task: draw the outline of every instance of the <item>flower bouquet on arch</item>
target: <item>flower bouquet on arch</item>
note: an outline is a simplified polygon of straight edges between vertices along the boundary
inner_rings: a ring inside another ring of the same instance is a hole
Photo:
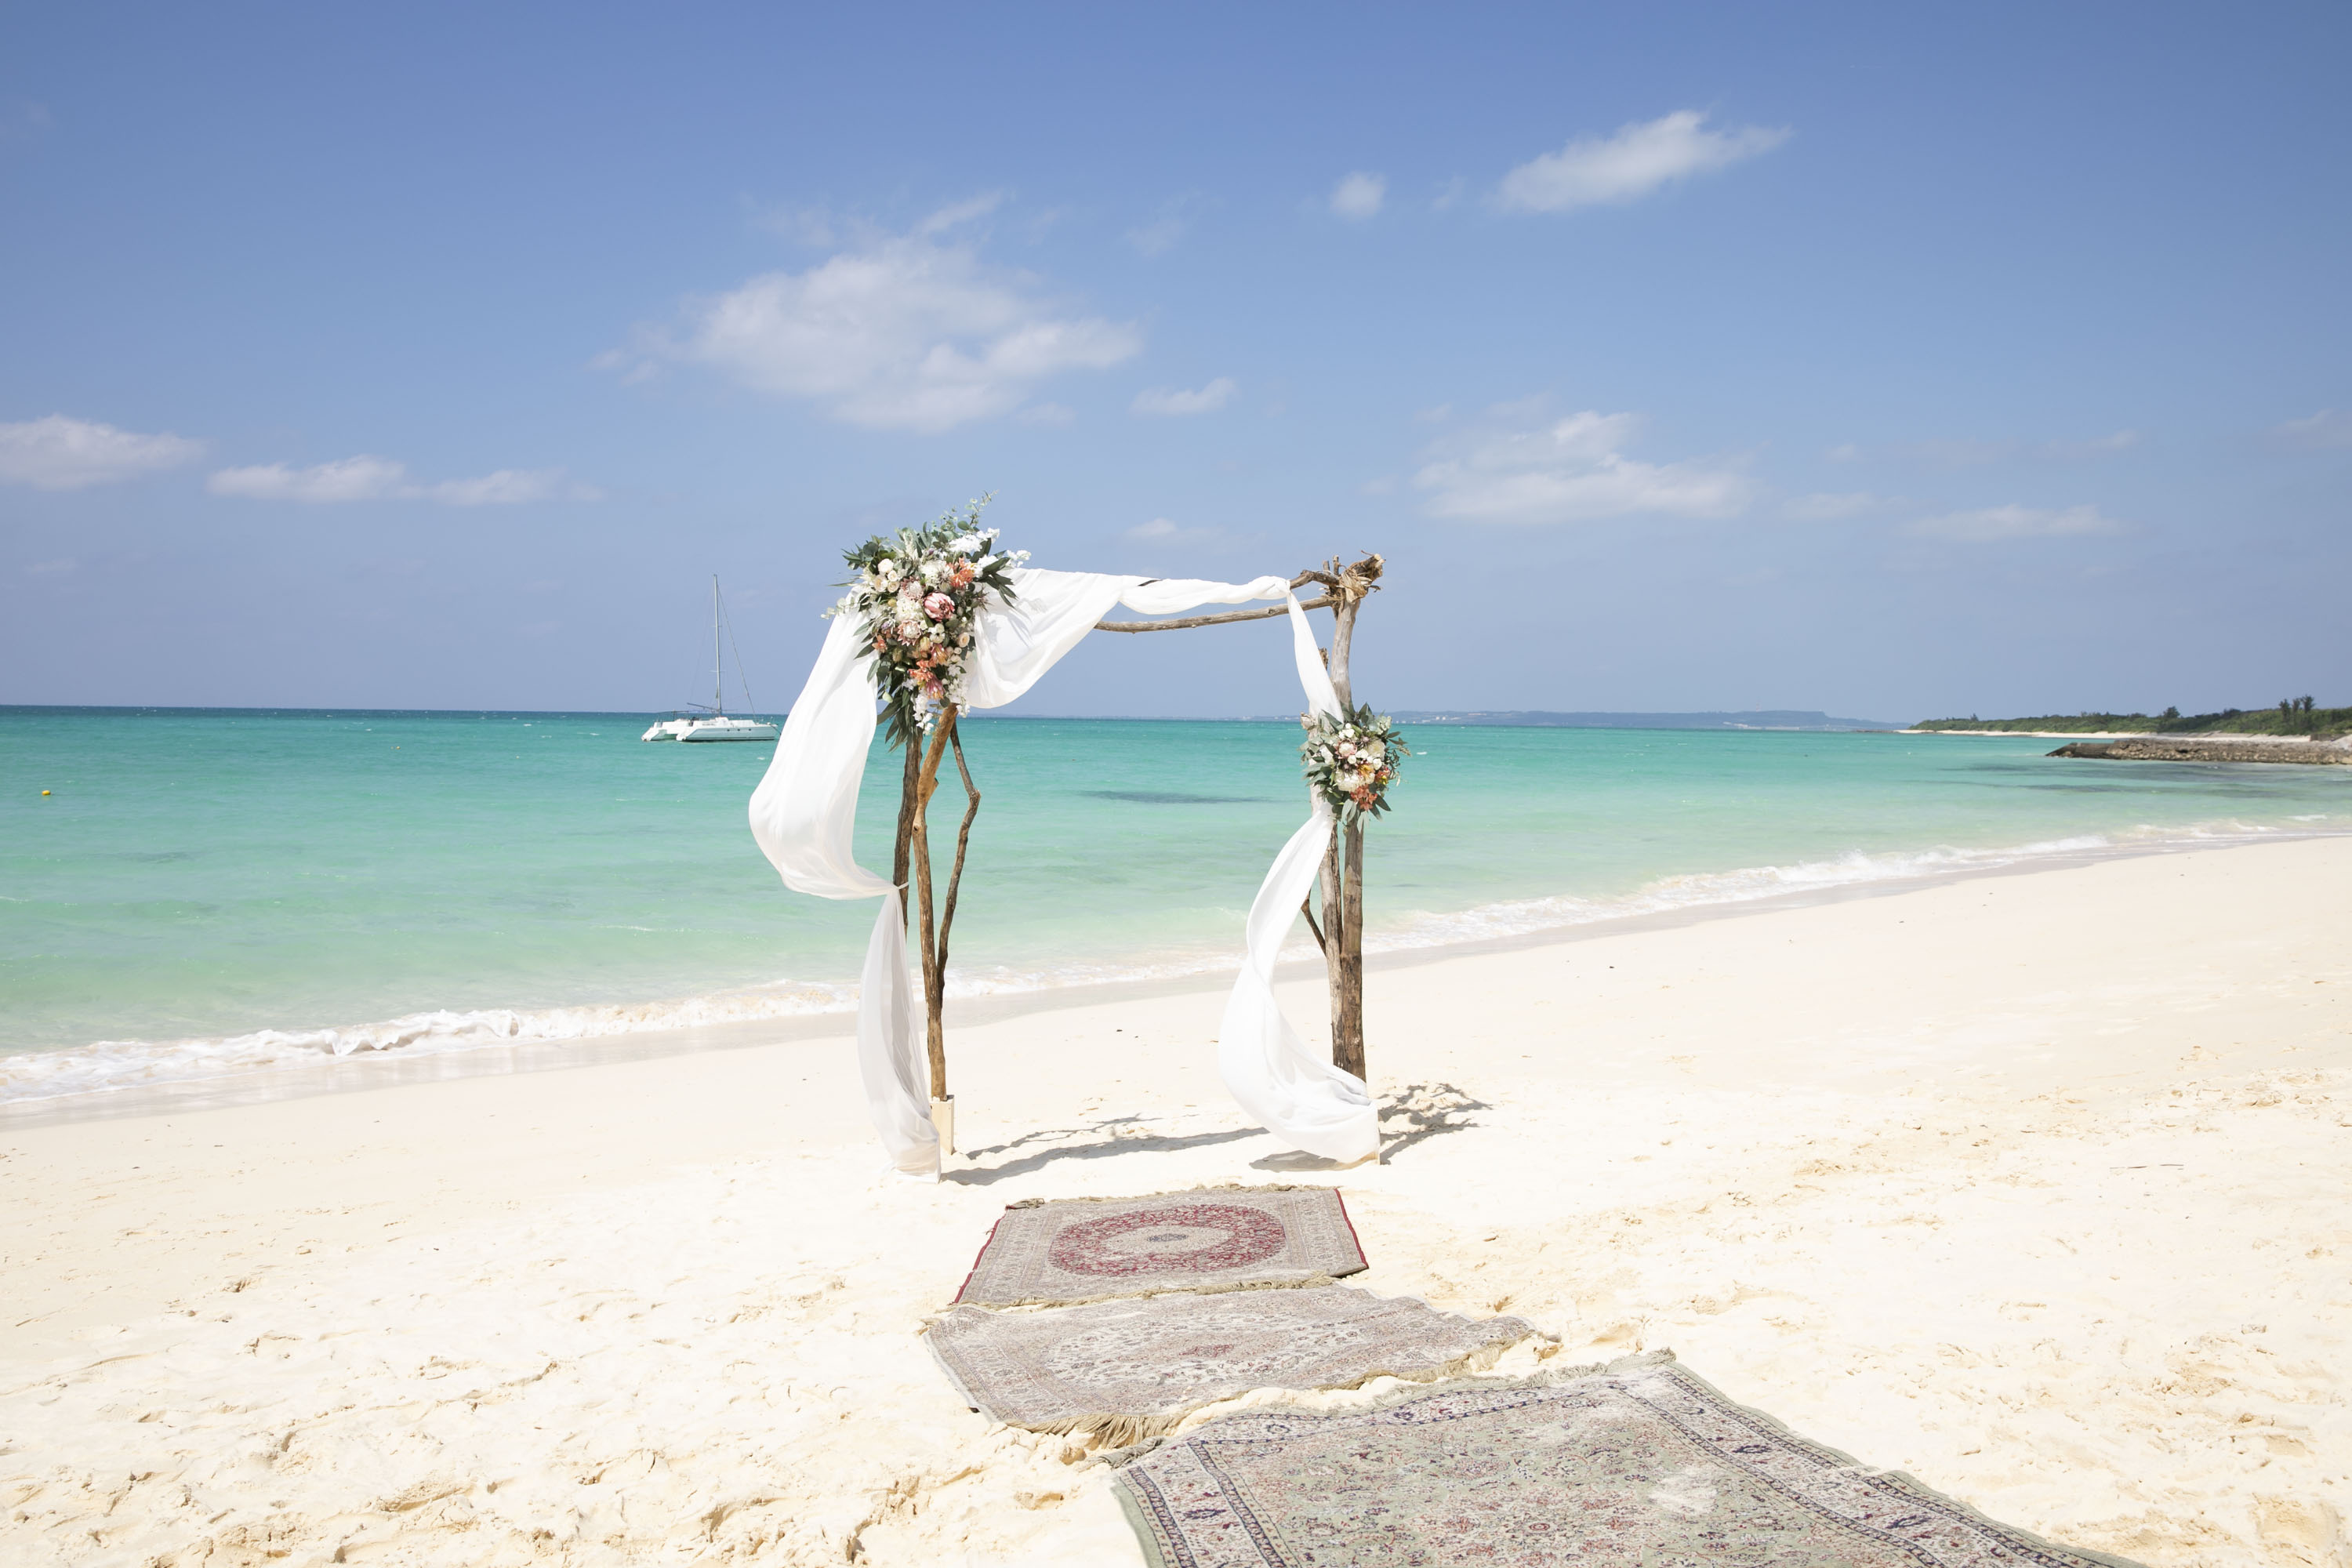
[[[891,742],[901,745],[929,731],[946,704],[961,704],[978,613],[992,595],[1007,605],[1015,597],[1007,573],[1028,559],[1028,552],[997,552],[998,529],[980,527],[981,515],[990,498],[982,497],[924,527],[874,536],[844,555],[856,574],[845,585],[850,591],[825,615],[856,616],[873,656],[876,691],[887,709]]]
[[[1364,817],[1377,816],[1387,809],[1386,795],[1410,750],[1389,716],[1374,714],[1366,704],[1337,715],[1302,717],[1301,722],[1307,734],[1301,746],[1302,770],[1312,792],[1330,805],[1343,826],[1352,826]]]

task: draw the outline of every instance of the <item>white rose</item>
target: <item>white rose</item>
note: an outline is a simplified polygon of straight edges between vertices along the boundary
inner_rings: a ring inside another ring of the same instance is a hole
[[[970,555],[979,551],[984,542],[976,534],[967,534],[950,542],[946,548],[950,553]]]

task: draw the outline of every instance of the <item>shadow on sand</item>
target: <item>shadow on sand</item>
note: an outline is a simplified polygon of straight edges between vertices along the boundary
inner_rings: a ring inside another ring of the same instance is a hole
[[[1131,1116],[1108,1119],[1078,1128],[1041,1130],[1003,1144],[963,1152],[971,1160],[1006,1153],[1040,1142],[1057,1144],[982,1169],[947,1170],[941,1173],[940,1181],[983,1186],[1010,1176],[1028,1173],[1061,1160],[1102,1158],[1135,1152],[1171,1152],[1235,1142],[1263,1135],[1263,1128],[1252,1127],[1174,1137],[1125,1130],[1141,1128],[1144,1119]],[[1092,1142],[1061,1144],[1055,1141],[1091,1136]]]
[[[979,1186],[1040,1170],[1058,1161],[1096,1159],[1136,1152],[1172,1152],[1228,1143],[1263,1135],[1265,1130],[1256,1126],[1181,1136],[1155,1135],[1143,1131],[1144,1118],[1124,1115],[1074,1128],[1037,1130],[1004,1143],[965,1151],[965,1158],[977,1162],[994,1156],[1014,1156],[984,1167],[943,1171],[940,1181]],[[1479,1125],[1467,1113],[1491,1107],[1445,1082],[1407,1085],[1381,1110],[1382,1163],[1427,1139]],[[1276,1173],[1337,1172],[1353,1168],[1302,1151],[1284,1150],[1250,1162],[1251,1169]]]

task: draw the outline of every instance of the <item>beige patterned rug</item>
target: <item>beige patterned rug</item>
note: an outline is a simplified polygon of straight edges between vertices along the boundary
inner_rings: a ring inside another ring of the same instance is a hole
[[[1445,1564],[1576,1564],[1578,1568],[2131,1568],[2119,1559],[2057,1545],[1993,1521],[1898,1473],[1876,1470],[1801,1437],[1663,1358],[1542,1384],[1463,1384],[1343,1414],[1250,1412],[1212,1422],[1123,1468],[1116,1488],[1155,1568],[1434,1568]]]
[[[1381,1374],[1425,1378],[1475,1370],[1536,1330],[1510,1316],[1475,1321],[1422,1305],[1334,1285],[1291,1290],[1254,1290],[1212,1295],[1180,1293],[1039,1312],[1006,1313],[961,1306],[931,1326],[927,1341],[968,1405],[998,1421],[1039,1431],[1098,1433],[1113,1447],[1167,1429],[1191,1409],[1256,1388],[1351,1388]]]
[[[1127,1199],[1081,1199],[1013,1205],[995,1226],[957,1298],[957,1303],[980,1306],[1063,1305],[1171,1291],[1221,1291],[1252,1287],[1318,1284],[1362,1270],[1367,1265],[1337,1190],[1322,1186],[1201,1189]]]

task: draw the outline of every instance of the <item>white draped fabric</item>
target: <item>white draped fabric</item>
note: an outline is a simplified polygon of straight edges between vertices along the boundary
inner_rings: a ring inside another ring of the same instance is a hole
[[[860,1068],[870,1115],[896,1171],[912,1176],[936,1176],[940,1152],[929,1112],[928,1071],[909,981],[899,889],[857,865],[851,850],[856,796],[877,726],[870,654],[851,616],[835,619],[749,808],[753,835],[789,888],[822,898],[882,900],[864,968],[857,1031]],[[1276,1009],[1270,984],[1274,958],[1313,879],[1330,817],[1318,802],[1314,817],[1286,845],[1258,894],[1248,922],[1248,959],[1226,1010],[1219,1062],[1228,1088],[1245,1109],[1295,1145],[1337,1159],[1360,1159],[1378,1147],[1373,1108],[1362,1080],[1318,1061]],[[1117,604],[1156,617],[1202,605],[1283,597],[1288,603],[1300,677],[1318,712],[1337,705],[1303,614],[1282,577],[1237,584],[1015,569],[1013,604],[992,604],[977,616],[964,704],[973,710],[1001,706],[1024,694]]]
[[[1273,973],[1277,956],[1318,875],[1332,826],[1331,809],[1319,795],[1313,795],[1310,816],[1282,847],[1264,880],[1246,918],[1244,963],[1225,1006],[1219,1038],[1219,1068],[1226,1087],[1244,1110],[1294,1146],[1341,1163],[1353,1163],[1378,1152],[1377,1110],[1364,1081],[1312,1051],[1282,1014],[1273,993]],[[1308,624],[1295,597],[1286,595],[1297,670],[1312,714],[1338,714],[1340,706]]]

